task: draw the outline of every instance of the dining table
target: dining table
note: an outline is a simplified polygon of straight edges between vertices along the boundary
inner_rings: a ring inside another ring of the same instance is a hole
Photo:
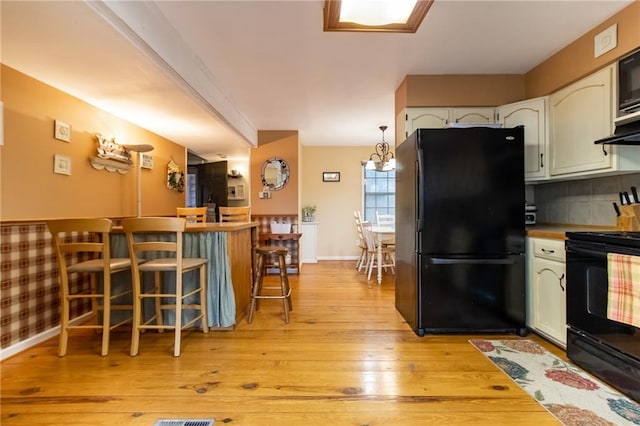
[[[370,230],[376,237],[377,259],[377,283],[380,284],[382,283],[382,260],[383,256],[382,251],[383,241],[391,237],[395,237],[395,226],[391,224],[377,224],[371,226]]]

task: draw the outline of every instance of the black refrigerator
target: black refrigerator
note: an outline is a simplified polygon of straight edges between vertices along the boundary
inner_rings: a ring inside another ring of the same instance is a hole
[[[396,148],[396,308],[417,335],[455,333],[497,333],[526,335],[525,262],[524,131],[523,127],[511,128],[471,127],[467,128],[418,129]]]

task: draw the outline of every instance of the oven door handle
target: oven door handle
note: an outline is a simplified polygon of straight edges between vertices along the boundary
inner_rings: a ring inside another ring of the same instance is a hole
[[[594,257],[607,259],[607,254],[608,253],[595,250],[592,250],[573,246],[567,249],[567,253],[578,254],[583,254],[588,255]]]

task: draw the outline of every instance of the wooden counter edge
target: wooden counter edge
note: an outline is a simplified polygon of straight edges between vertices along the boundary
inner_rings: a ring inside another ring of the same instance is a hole
[[[260,222],[254,221],[252,222],[216,222],[194,223],[188,223],[186,227],[186,231],[191,232],[225,232],[241,230],[251,228],[257,228]]]
[[[566,232],[600,231],[614,231],[617,229],[612,226],[588,225],[564,224],[541,224],[539,225],[531,226],[526,228],[526,233],[527,237],[566,240]]]
[[[253,222],[216,222],[194,223],[187,223],[186,226],[185,232],[232,232],[247,229],[256,228],[259,226],[259,222],[255,221]],[[122,226],[113,226],[112,232],[122,232]]]

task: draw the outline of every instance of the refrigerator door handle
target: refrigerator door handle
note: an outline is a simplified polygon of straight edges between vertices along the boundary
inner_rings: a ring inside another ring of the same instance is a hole
[[[415,178],[417,181],[418,189],[416,196],[416,202],[418,206],[418,214],[416,228],[417,232],[422,232],[424,225],[424,202],[421,197],[421,194],[424,194],[425,188],[425,181],[420,177],[424,176],[423,151],[419,143],[418,142],[416,147],[417,153],[417,169]]]
[[[487,264],[504,265],[508,265],[515,264],[515,258],[486,259],[488,258],[441,258],[431,257],[429,263],[434,264],[438,264],[442,265],[449,264]]]

